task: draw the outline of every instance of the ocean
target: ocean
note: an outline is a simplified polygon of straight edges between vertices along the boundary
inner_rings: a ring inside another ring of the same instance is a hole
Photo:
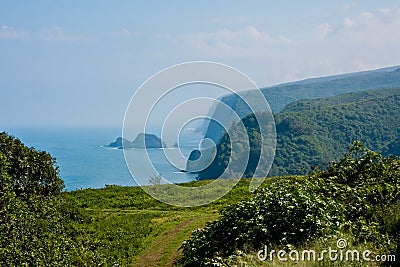
[[[116,149],[108,148],[107,145],[112,142],[119,136],[121,136],[121,129],[115,128],[98,127],[86,128],[33,128],[15,128],[1,129],[21,140],[26,146],[49,152],[56,160],[59,167],[61,177],[64,181],[66,191],[88,188],[101,188],[107,185],[133,186],[137,185],[126,165],[122,149]],[[159,174],[166,178],[172,183],[181,183],[195,180],[195,174],[181,172],[166,160],[163,149],[149,149],[148,153],[152,163]],[[192,129],[186,129],[189,131],[182,131],[180,138],[181,152],[186,158],[192,150],[197,148],[201,135]],[[134,164],[135,172],[139,171],[141,180],[149,178],[154,174],[141,169],[141,163],[144,159],[143,149],[135,151],[134,149],[129,151],[130,158],[137,162],[137,166]]]

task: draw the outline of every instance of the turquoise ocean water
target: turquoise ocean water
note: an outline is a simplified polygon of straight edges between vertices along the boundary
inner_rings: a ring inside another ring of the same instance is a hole
[[[107,148],[106,145],[115,140],[116,137],[121,136],[121,129],[115,128],[105,128],[98,127],[94,128],[11,128],[1,129],[18,138],[27,146],[40,150],[44,150],[50,153],[55,158],[60,169],[60,175],[65,183],[65,189],[69,191],[84,188],[100,188],[106,185],[128,185],[132,186],[137,185],[131,175],[125,163],[124,155],[122,150]],[[195,175],[181,172],[166,160],[162,149],[153,149],[148,151],[153,164],[157,171],[173,183],[185,182],[195,180]],[[185,148],[181,149],[182,154],[187,157],[192,150],[198,147],[198,142],[201,136],[190,128],[189,131],[183,131],[180,137],[180,145]],[[144,177],[153,175],[140,170],[140,162],[144,160],[143,155],[143,151],[130,151],[135,162],[138,162],[136,170]]]

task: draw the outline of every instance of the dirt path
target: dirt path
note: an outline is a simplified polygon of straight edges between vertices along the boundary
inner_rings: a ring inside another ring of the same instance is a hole
[[[154,241],[138,258],[135,266],[142,267],[154,267],[159,266],[160,262],[162,259],[168,244],[172,241],[177,234],[181,231],[189,224],[195,221],[193,217],[192,219],[186,220],[180,223],[174,227],[165,232]],[[166,263],[162,266],[172,266],[179,255],[178,251],[170,254],[166,260]]]

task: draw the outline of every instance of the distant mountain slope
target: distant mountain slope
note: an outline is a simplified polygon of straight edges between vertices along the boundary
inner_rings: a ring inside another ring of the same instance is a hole
[[[284,84],[261,89],[270,106],[273,113],[277,113],[284,109],[285,106],[296,101],[306,99],[314,99],[333,96],[348,93],[386,88],[396,88],[400,87],[400,66],[396,66],[375,70],[324,77],[319,78],[315,78]],[[239,116],[243,118],[247,115],[251,114],[251,110],[241,100],[238,95],[229,94],[221,98],[221,101],[236,111]],[[224,129],[211,120],[210,123],[200,130],[205,132],[205,137],[210,138],[217,142],[222,135]],[[241,92],[240,97],[251,102],[257,102],[253,99],[259,96],[252,90]],[[218,108],[214,107],[209,115],[214,118],[222,118],[229,121],[223,114],[218,114]],[[259,110],[256,106],[254,112],[261,112],[266,110]]]
[[[277,133],[277,145],[275,159],[269,176],[292,174],[300,174],[309,170],[311,166],[326,165],[330,162],[337,159],[344,153],[347,146],[354,140],[360,140],[369,148],[377,151],[399,155],[400,123],[400,87],[393,89],[382,89],[346,94],[333,97],[310,100],[300,100],[289,105],[275,116]],[[230,145],[224,135],[218,147],[218,152],[215,162],[199,174],[199,179],[216,178],[211,176],[217,173],[221,173],[221,168],[225,167],[230,154]],[[254,115],[250,115],[242,120],[246,127],[250,117]],[[250,139],[250,144],[254,147],[261,145]],[[256,131],[249,125],[250,131]],[[253,149],[253,153],[257,154],[257,149]],[[236,134],[231,128],[230,133]],[[250,166],[257,163],[249,162]],[[234,169],[230,173],[235,174]],[[246,172],[245,176],[250,174]],[[250,167],[247,171],[251,171]]]
[[[288,82],[280,85],[302,84],[306,84],[318,82],[328,81],[346,78],[353,76],[363,76],[376,73],[392,72],[400,68],[400,66],[390,66],[392,67],[387,67],[369,70],[362,71],[358,72],[353,72],[334,75],[318,77],[303,79],[305,80],[300,80],[292,82]]]
[[[288,84],[285,84],[271,87],[263,88],[262,91],[268,101],[272,111],[276,113],[282,110],[287,105],[295,101],[305,99],[313,99],[334,96],[342,94],[376,89],[400,87],[400,66],[376,70],[332,76],[319,78],[309,79]]]
[[[400,124],[400,88],[396,89],[384,89],[340,95],[335,97],[312,100],[304,100],[295,102],[289,105],[282,111],[276,115],[277,139],[276,157],[270,175],[299,174],[302,167],[308,170],[310,166],[320,164],[325,165],[336,159],[345,152],[345,148],[354,140],[361,140],[368,148],[387,154],[399,154]]]

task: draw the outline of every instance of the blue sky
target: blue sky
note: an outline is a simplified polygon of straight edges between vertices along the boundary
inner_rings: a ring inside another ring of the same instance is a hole
[[[0,131],[10,126],[60,126],[121,125],[126,107],[133,93],[147,78],[166,67],[183,62],[195,60],[210,60],[230,65],[250,76],[260,87],[306,78],[391,66],[400,64],[400,4],[396,1],[273,1],[189,1],[28,1],[22,2],[0,0],[0,88],[1,92],[0,119]]]

